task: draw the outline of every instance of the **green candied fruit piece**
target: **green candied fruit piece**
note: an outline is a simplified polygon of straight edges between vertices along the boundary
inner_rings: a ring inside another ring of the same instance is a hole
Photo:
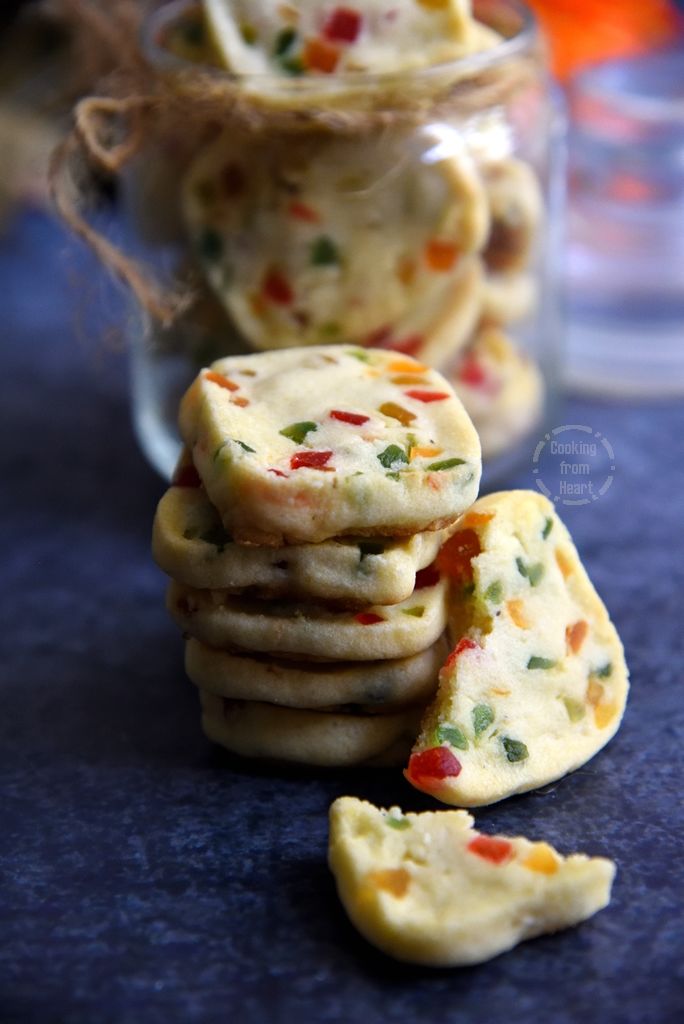
[[[222,257],[224,249],[223,240],[220,234],[213,229],[207,228],[199,235],[197,243],[199,253],[201,258],[208,262],[216,262]]]
[[[316,423],[312,421],[301,421],[303,422],[294,423],[282,429],[279,434],[291,440],[296,444],[301,444],[309,432],[315,431],[319,428]]]
[[[468,749],[468,741],[464,732],[457,724],[452,725],[442,725],[438,726],[434,733],[434,742],[438,745],[446,742],[451,746],[463,750]]]
[[[297,37],[297,33],[293,28],[289,27],[283,29],[277,34],[274,42],[273,53],[275,57],[282,57],[291,49]]]
[[[513,739],[509,737],[502,737],[501,740],[508,762],[514,763],[526,760],[529,756],[529,752],[526,744],[518,740]]]
[[[408,609],[403,609],[403,614],[418,618],[421,618],[423,615],[425,610],[424,606],[415,606]]]
[[[369,540],[363,540],[358,543],[359,553],[359,560],[362,561],[368,556],[379,555],[383,554],[386,546],[381,542]]]
[[[396,482],[400,480],[400,473],[396,472],[390,472],[386,474],[387,478],[392,480]]]
[[[532,670],[541,669],[547,670],[556,667],[558,661],[538,656],[531,656],[528,661],[527,668]]]
[[[492,582],[486,590],[484,594],[485,599],[495,604],[497,604],[501,602],[503,595],[503,586],[501,581],[497,580],[497,581]]]
[[[371,359],[370,355],[366,351],[359,349],[349,349],[351,350],[346,350],[345,354],[356,359],[361,362],[366,363],[370,363]]]
[[[391,444],[383,451],[376,456],[383,467],[390,469],[397,463],[408,464],[409,460],[405,451],[396,444]]]
[[[527,578],[528,574],[528,570],[526,565],[521,557],[516,557],[516,564],[519,574],[525,578]]]
[[[584,704],[576,699],[565,697],[563,700],[570,722],[576,723],[585,717],[585,708]]]
[[[244,442],[238,439],[230,439],[247,453],[255,453],[255,449],[250,446]]]
[[[224,548],[233,540],[221,524],[216,524],[203,533],[199,535],[199,539],[208,544],[215,546],[219,554],[223,552]]]
[[[280,63],[282,68],[285,72],[293,77],[303,75],[305,71],[305,68],[301,58],[295,57],[281,59]]]
[[[478,704],[473,708],[472,713],[473,726],[475,737],[479,738],[486,729],[493,723],[495,716],[493,709],[489,705],[483,704]]]
[[[426,467],[426,471],[430,472],[447,470],[465,464],[465,460],[463,459],[454,457],[444,460],[435,462],[430,464]]]
[[[530,585],[534,587],[538,585],[542,578],[545,571],[543,563],[537,563],[527,568],[527,573]]]
[[[386,815],[385,821],[387,825],[397,830],[404,830],[411,827],[411,821],[406,817],[398,817],[391,815]]]
[[[547,539],[551,532],[553,528],[554,523],[552,517],[546,517],[544,525],[542,532],[542,538]]]
[[[610,678],[613,669],[612,662],[609,662],[594,672],[592,674],[598,678]]]
[[[334,266],[340,263],[339,249],[333,240],[327,236],[321,236],[315,239],[311,246],[310,257],[312,265],[317,266]]]
[[[248,45],[253,46],[257,42],[258,36],[257,32],[254,26],[248,23],[242,23],[239,28],[240,34],[244,42]]]

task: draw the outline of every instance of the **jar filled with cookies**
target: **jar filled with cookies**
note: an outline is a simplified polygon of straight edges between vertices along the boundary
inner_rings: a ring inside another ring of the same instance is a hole
[[[176,423],[178,401],[199,368],[222,356],[309,345],[343,344],[394,350],[440,371],[450,380],[480,435],[487,481],[532,452],[553,402],[559,341],[557,259],[562,190],[563,120],[533,17],[515,0],[371,0],[339,4],[330,0],[181,0],[156,6],[137,27],[127,64],[98,96],[82,101],[66,165],[84,165],[120,178],[130,239],[125,253],[97,235],[74,205],[63,202],[72,221],[132,288],[136,299],[131,325],[133,419],[144,452],[169,477],[181,449]]]

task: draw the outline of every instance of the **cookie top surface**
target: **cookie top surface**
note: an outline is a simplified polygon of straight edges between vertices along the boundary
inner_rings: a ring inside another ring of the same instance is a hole
[[[286,549],[236,544],[226,531],[200,483],[198,476],[193,476],[192,485],[171,486],[159,502],[153,528],[153,553],[159,566],[173,578],[195,588],[248,592],[258,596],[288,596],[308,599],[320,598],[353,607],[375,604],[394,604],[406,599],[413,591],[416,572],[432,562],[450,530],[423,532],[404,538],[339,538],[315,544],[290,545]]]
[[[336,799],[330,810],[329,860],[341,899],[353,923],[370,942],[397,959],[433,966],[454,966],[479,963],[512,948],[523,939],[576,924],[608,905],[615,866],[610,860],[577,854],[564,858],[545,842],[533,842],[525,838],[481,835],[473,827],[473,819],[466,811],[444,811],[403,814],[398,807],[386,811],[351,796]]]
[[[378,137],[302,137],[251,143],[225,134],[201,152],[189,172],[183,188],[185,216],[194,248],[212,287],[254,349],[265,349],[344,342],[387,345],[402,350],[418,347],[453,306],[451,294],[467,273],[467,256],[484,246],[489,230],[489,210],[481,177],[459,138],[445,126],[428,126],[411,135],[397,131],[383,133]]]
[[[628,672],[620,639],[578,556],[567,530],[546,498],[529,490],[492,494],[476,502],[438,556],[438,564],[452,579],[449,628],[455,647],[441,672],[437,697],[428,710],[405,775],[412,784],[447,803],[463,806],[483,805],[551,782],[590,760],[617,731],[624,711],[628,688]]]
[[[224,525],[238,543],[269,544],[319,542],[342,534],[405,535],[446,526],[475,500],[481,469],[478,435],[453,390],[441,375],[407,357],[384,351],[320,346],[218,360],[210,370],[202,371],[182,401],[180,420],[181,433],[212,503],[219,511]]]
[[[332,73],[393,72],[445,62],[493,45],[498,39],[495,33],[484,30],[472,21],[469,0],[364,0],[363,4],[356,3],[335,5],[323,0],[303,0],[286,4],[269,0],[203,0],[215,44],[228,68],[241,75],[328,76]]]

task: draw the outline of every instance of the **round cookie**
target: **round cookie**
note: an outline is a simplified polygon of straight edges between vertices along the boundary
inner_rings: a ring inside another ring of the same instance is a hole
[[[477,501],[438,556],[438,565],[453,580],[449,628],[456,645],[440,674],[438,694],[426,713],[405,775],[414,786],[456,806],[480,806],[550,783],[589,761],[616,733],[624,711],[628,689],[628,672],[620,639],[579,558],[569,534],[547,499],[531,490],[495,493]]]
[[[344,663],[299,662],[250,653],[239,654],[211,649],[191,637],[185,647],[185,666],[188,676],[199,689],[233,700],[249,700],[311,710],[329,708],[340,705],[355,705],[365,713],[386,712],[419,703],[423,705],[433,696],[436,689],[438,671],[448,652],[446,641],[443,637],[425,651],[404,659],[385,661]]]
[[[370,661],[408,657],[428,648],[442,635],[446,624],[446,580],[429,566],[417,574],[415,591],[406,601],[390,606],[375,605],[357,613],[316,604],[297,603],[290,601],[261,601],[240,596],[231,596],[219,591],[193,590],[172,581],[168,591],[167,608],[182,630],[211,648],[299,655],[312,658],[336,661]]]
[[[510,337],[497,327],[485,326],[480,329],[448,375],[455,390],[472,420],[479,435],[484,459],[491,459],[511,448],[531,432],[542,416],[545,390],[543,376],[538,366],[528,355],[518,348]]]
[[[247,757],[272,759],[328,767],[345,767],[372,761],[379,765],[401,763],[400,756],[410,744],[410,738],[415,731],[420,713],[412,710],[388,714],[365,715],[324,712],[278,707],[264,703],[227,701],[212,694],[200,693],[202,708],[202,728],[209,739],[236,754]]]
[[[468,255],[482,248],[489,232],[488,208],[481,176],[463,146],[445,156],[446,145],[436,129],[424,127],[414,137],[390,130],[375,137],[307,136],[253,142],[224,135],[202,151],[186,175],[183,204],[190,237],[208,281],[249,343],[257,350],[345,342],[371,345],[390,336],[400,347],[437,330],[453,313],[453,291],[465,271]]]
[[[264,597],[284,596],[332,601],[348,607],[400,603],[413,593],[416,572],[430,564],[450,530],[424,532],[405,538],[338,538],[316,544],[292,545],[280,548],[236,544],[226,532],[216,511],[199,485],[199,475],[192,481],[198,486],[171,486],[159,502],[153,526],[153,556],[162,570],[179,582],[198,589],[221,589]]]
[[[576,854],[564,858],[545,842],[533,842],[523,837],[491,836],[476,832],[473,819],[466,811],[444,811],[403,814],[397,806],[386,811],[352,797],[340,797],[330,808],[329,864],[336,881],[339,897],[352,922],[368,941],[398,960],[435,967],[460,966],[480,963],[510,949],[523,940],[580,923],[608,905],[616,866],[613,861]]]
[[[540,186],[534,171],[526,162],[511,157],[495,163],[485,164],[482,169],[490,209],[491,229],[483,254],[486,267],[493,273],[509,273],[522,270],[528,265],[541,223],[543,208]]]
[[[279,546],[285,543],[314,543],[345,534],[404,536],[449,525],[475,499],[481,470],[480,449],[476,431],[448,382],[439,374],[409,357],[386,351],[320,346],[223,359],[201,372],[181,403],[180,429],[212,504],[217,508],[226,529],[237,542]]]
[[[203,0],[214,43],[227,69],[244,76],[288,76],[306,77],[369,72],[380,74],[395,73],[447,62],[495,44],[501,37],[472,21],[469,3],[459,0],[366,0],[361,4],[334,5],[323,0],[309,0],[292,5],[272,0]]]

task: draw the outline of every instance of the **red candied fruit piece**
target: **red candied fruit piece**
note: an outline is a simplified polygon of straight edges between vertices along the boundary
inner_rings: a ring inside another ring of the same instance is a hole
[[[467,848],[473,853],[495,864],[500,864],[510,859],[513,854],[513,849],[512,845],[508,840],[484,835],[478,835],[469,843]]]
[[[278,305],[290,305],[294,300],[294,293],[288,281],[282,273],[275,268],[271,268],[265,275],[262,286],[262,292],[265,298]]]
[[[323,33],[330,41],[349,43],[355,42],[360,32],[362,23],[362,16],[356,9],[345,7],[338,7],[333,10],[325,22],[323,29]]]
[[[189,463],[178,467],[172,479],[172,486],[187,488],[201,488],[202,482],[197,470],[193,464]]]
[[[487,382],[487,374],[481,365],[474,356],[468,355],[464,360],[458,371],[458,379],[468,386],[475,387],[483,387]]]
[[[409,336],[405,339],[392,343],[391,348],[395,351],[408,355],[414,356],[419,352],[424,342],[423,336],[418,334]]]
[[[331,470],[333,468],[326,465],[332,456],[332,451],[307,451],[296,452],[290,459],[290,467],[294,470],[300,468],[327,469]]]
[[[438,569],[434,563],[429,566],[417,572],[415,578],[414,590],[435,586],[439,581],[441,577]]]
[[[479,646],[476,642],[469,638],[463,637],[458,643],[448,657],[442,669],[444,671],[452,668],[459,656],[466,650],[475,650],[479,648]]]
[[[462,770],[461,764],[452,752],[446,747],[434,747],[410,756],[408,768],[404,772],[405,777],[418,788],[429,790],[439,787],[435,785],[446,778],[456,778]]]
[[[309,206],[299,201],[294,201],[289,204],[288,210],[289,214],[294,218],[307,223],[320,223],[320,217],[316,210]]]
[[[280,478],[288,478],[287,474],[276,468],[268,468],[268,472]]]
[[[407,396],[423,403],[430,403],[445,400],[452,396],[446,393],[417,389],[413,389],[405,392]]]
[[[373,625],[385,621],[382,616],[372,612],[361,612],[354,616],[355,621],[356,621],[363,625]]]
[[[330,418],[342,422],[354,425],[362,425],[369,421],[369,417],[365,415],[339,410],[332,410],[330,413]]]

